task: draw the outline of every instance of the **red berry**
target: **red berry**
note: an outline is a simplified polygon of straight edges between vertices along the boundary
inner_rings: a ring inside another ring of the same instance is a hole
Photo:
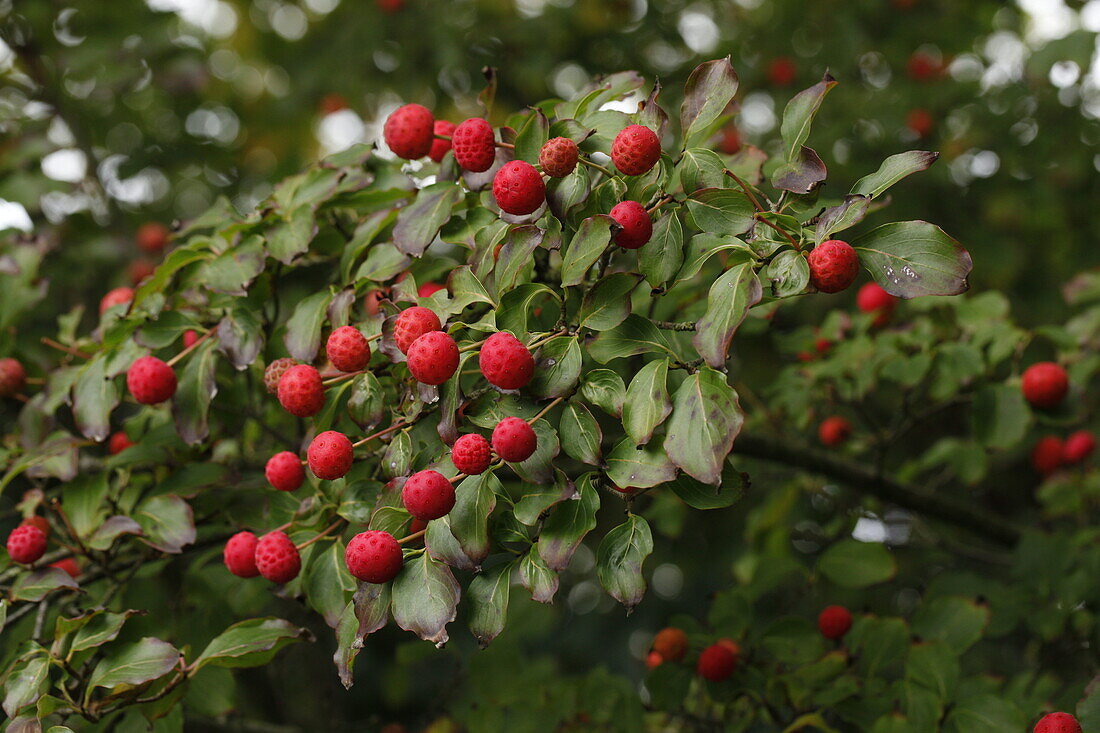
[[[523,161],[513,160],[500,167],[493,180],[493,194],[498,205],[505,212],[515,215],[527,215],[538,209],[545,200],[545,185],[539,172],[531,165]]]
[[[876,314],[873,324],[877,327],[881,327],[888,323],[897,305],[897,299],[888,293],[876,283],[870,282],[862,286],[858,291],[856,301],[858,309],[862,312]]]
[[[535,364],[534,359],[529,350],[515,336],[507,332],[497,332],[489,337],[481,347],[479,357],[479,366],[483,375],[489,383],[504,390],[517,390],[528,384],[533,376]]]
[[[375,289],[368,292],[364,299],[364,308],[367,314],[371,316],[377,316],[381,310],[380,304],[383,299],[387,298],[389,294],[387,290],[381,289]]]
[[[1069,386],[1067,373],[1064,368],[1054,362],[1039,362],[1027,368],[1022,376],[1022,389],[1025,399],[1034,407],[1044,409],[1056,407],[1063,401],[1068,391]]]
[[[1056,712],[1045,715],[1035,726],[1032,733],[1082,733],[1082,728],[1075,717],[1070,714],[1062,712]]]
[[[721,638],[716,643],[721,646],[724,646],[732,652],[736,661],[740,659],[741,650],[739,645],[731,639],[727,638]]]
[[[413,342],[407,353],[408,358],[407,363],[410,372],[419,382],[431,385],[440,385],[447,381],[456,372],[459,361],[459,350],[452,337],[442,331],[432,331],[422,335]]]
[[[926,53],[918,51],[912,54],[909,59],[906,66],[908,75],[914,80],[919,81],[927,81],[933,78],[939,74],[941,70],[941,64],[937,59]]]
[[[347,108],[348,106],[346,98],[342,95],[337,93],[329,93],[322,97],[318,105],[319,111],[324,115],[329,115]]]
[[[128,275],[132,285],[136,286],[146,278],[153,274],[155,270],[155,265],[147,260],[135,260],[128,266]]]
[[[736,126],[730,124],[722,129],[722,136],[718,146],[721,152],[728,155],[733,155],[739,152],[742,146],[742,142],[740,132]]]
[[[255,567],[264,578],[274,583],[285,583],[294,579],[298,574],[301,568],[301,558],[295,545],[283,531],[273,531],[260,538],[256,545],[255,552]]]
[[[345,562],[350,573],[359,580],[370,583],[385,583],[395,578],[402,568],[403,559],[400,546],[397,541],[390,533],[383,531],[366,531],[356,535],[348,542],[345,552]]]
[[[300,487],[304,481],[305,475],[301,461],[297,455],[289,451],[283,451],[273,455],[267,462],[265,468],[265,476],[272,487],[278,490],[289,492],[294,491]]]
[[[405,0],[376,0],[377,7],[384,12],[391,14],[399,12],[403,8]]]
[[[544,173],[553,178],[562,178],[573,172],[579,160],[579,151],[575,142],[569,138],[561,137],[556,137],[549,140],[542,146],[539,156],[539,163]]]
[[[479,475],[487,470],[491,461],[491,449],[488,441],[482,436],[478,434],[467,434],[459,437],[454,443],[451,453],[452,461],[458,471],[468,475]]]
[[[168,243],[169,231],[163,224],[156,222],[149,222],[140,226],[136,234],[136,241],[139,248],[144,251],[150,254],[157,254],[163,251]]]
[[[843,417],[835,416],[831,416],[822,421],[818,430],[819,439],[824,446],[831,447],[836,447],[846,442],[852,433],[852,427],[849,421]]]
[[[347,474],[353,463],[353,447],[351,441],[342,433],[330,430],[318,434],[311,442],[307,450],[307,460],[310,468],[314,475],[321,479],[330,480],[340,478]]]
[[[1037,441],[1032,451],[1031,457],[1033,466],[1040,475],[1047,476],[1055,472],[1063,464],[1065,448],[1062,440],[1055,436],[1045,436]]]
[[[21,363],[17,360],[11,357],[0,359],[0,398],[11,397],[21,392],[25,386],[26,380],[26,375],[25,370]]]
[[[23,519],[20,524],[22,526],[33,526],[38,528],[48,539],[50,532],[50,528],[48,520],[44,517],[39,515],[33,515]]]
[[[286,410],[297,417],[307,417],[317,414],[323,408],[325,400],[323,383],[317,369],[309,365],[300,364],[291,367],[279,378],[277,393],[279,401]]]
[[[632,200],[626,200],[615,205],[610,212],[611,218],[623,228],[615,234],[615,243],[626,249],[638,249],[650,240],[653,229],[653,225],[649,214],[641,204]]]
[[[32,564],[42,557],[46,549],[47,543],[46,535],[36,526],[32,524],[26,524],[16,527],[9,535],[7,541],[7,550],[13,562],[24,564]]]
[[[413,517],[426,521],[434,520],[446,515],[455,505],[455,491],[451,482],[441,474],[433,470],[422,470],[407,478],[402,491],[402,500],[405,507]]]
[[[445,156],[447,152],[451,150],[452,146],[451,140],[434,137],[431,146],[428,156],[431,160],[437,163],[441,162]],[[456,127],[454,124],[446,120],[435,120],[433,130],[434,135],[451,137]]]
[[[625,175],[641,175],[649,171],[660,159],[661,151],[660,142],[655,132],[642,125],[630,125],[619,132],[613,142],[611,152],[611,158],[616,168]]]
[[[674,627],[666,627],[655,635],[652,645],[652,649],[659,654],[663,660],[672,661],[680,661],[686,654],[688,647],[688,638],[684,630]]]
[[[61,569],[73,578],[79,577],[81,571],[79,565],[74,558],[64,558],[49,565],[49,567]]]
[[[429,154],[434,138],[434,120],[431,112],[423,106],[416,104],[406,104],[393,112],[384,123],[383,136],[387,145],[396,156],[410,160],[421,158]]]
[[[134,292],[131,288],[125,287],[119,287],[108,292],[101,300],[99,308],[100,315],[102,315],[110,308],[131,302],[134,296]]]
[[[281,378],[289,369],[297,364],[296,360],[289,357],[284,357],[273,361],[266,366],[264,377],[264,381],[267,391],[272,394],[277,394],[279,382]]]
[[[494,452],[503,460],[509,462],[521,462],[532,456],[537,447],[537,437],[531,426],[525,421],[516,417],[506,417],[497,424],[492,433],[492,444]]]
[[[646,667],[651,670],[660,666],[664,661],[663,657],[656,651],[650,651],[646,658]]]
[[[492,167],[495,157],[495,142],[493,129],[486,120],[479,118],[471,118],[460,123],[454,131],[452,138],[452,146],[456,161],[465,170],[473,172],[483,172]]]
[[[397,317],[394,327],[394,339],[398,348],[402,353],[407,354],[412,343],[421,336],[427,333],[442,330],[442,325],[437,315],[430,309],[420,306],[413,306],[403,311]]]
[[[780,86],[786,86],[792,83],[795,79],[797,72],[797,68],[793,60],[788,57],[777,57],[771,61],[768,67],[767,74],[768,79],[773,85]]]
[[[135,444],[128,437],[124,431],[117,431],[111,435],[108,445],[110,455],[116,455],[124,450],[133,446]]]
[[[906,117],[906,127],[908,128],[919,137],[923,138],[929,136],[934,127],[934,120],[931,114],[926,110],[921,108],[917,108],[909,111]]]
[[[233,575],[244,578],[256,577],[260,572],[257,567],[256,553],[258,541],[255,535],[248,531],[241,531],[229,538],[223,552],[223,560],[227,568]]]
[[[1096,442],[1094,434],[1087,430],[1081,430],[1070,435],[1065,442],[1063,457],[1065,463],[1071,465],[1083,462],[1091,455],[1096,446]]]
[[[435,282],[428,282],[419,286],[417,292],[419,298],[426,298],[439,291],[444,290],[446,286]]]
[[[828,339],[819,337],[815,341],[815,349],[818,354],[824,354],[831,350],[833,343]]]
[[[732,674],[736,665],[737,658],[727,645],[716,643],[703,650],[697,662],[696,670],[698,675],[709,681],[718,682],[728,679]]]
[[[177,379],[173,369],[160,359],[147,355],[136,360],[131,366],[127,373],[127,387],[137,402],[148,405],[158,404],[168,400],[174,395],[177,387]]]
[[[859,270],[859,261],[855,250],[846,242],[839,240],[828,240],[815,247],[808,257],[811,282],[816,289],[825,293],[837,293],[849,287],[857,277]]]
[[[359,330],[351,326],[343,326],[334,330],[330,335],[326,344],[326,355],[335,368],[343,372],[353,372],[361,370],[366,367],[369,362],[371,354],[368,342]]]
[[[818,618],[818,629],[824,637],[831,640],[836,640],[841,638],[848,632],[852,625],[852,615],[845,607],[838,605],[831,605],[822,610]]]

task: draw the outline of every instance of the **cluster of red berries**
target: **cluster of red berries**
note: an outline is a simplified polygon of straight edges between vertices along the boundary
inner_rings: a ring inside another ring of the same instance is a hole
[[[1068,436],[1065,440],[1053,435],[1044,436],[1037,441],[1032,451],[1031,457],[1033,465],[1037,472],[1043,476],[1051,475],[1064,466],[1078,465],[1086,461],[1096,448],[1096,439],[1093,433],[1087,430],[1079,430]]]
[[[718,682],[726,680],[732,675],[741,656],[741,650],[736,641],[728,638],[722,638],[701,650],[696,663],[696,674],[709,681]],[[665,663],[681,662],[689,650],[689,641],[687,635],[683,630],[675,627],[667,627],[656,633],[646,660],[647,667],[653,669]]]
[[[451,150],[458,165],[468,172],[486,172],[496,163],[496,137],[492,126],[483,118],[470,118],[457,125],[443,120],[435,120],[430,110],[418,104],[406,104],[393,112],[383,125],[383,137],[388,147],[398,157],[413,160],[427,156],[439,163]],[[547,141],[540,150],[538,162],[542,171],[526,161],[512,160],[504,163],[495,173],[492,186],[494,198],[502,211],[515,216],[527,216],[539,210],[546,201],[546,189],[543,174],[551,178],[561,178],[572,174],[581,158],[577,143],[567,137],[556,137]],[[661,155],[660,141],[655,132],[643,125],[634,124],[626,127],[617,134],[611,147],[611,159],[617,170],[627,176],[644,175],[656,165]],[[652,223],[646,209],[637,202],[628,200],[618,203],[609,213],[621,228],[616,235],[615,242],[626,249],[636,249],[648,241],[652,232]]]

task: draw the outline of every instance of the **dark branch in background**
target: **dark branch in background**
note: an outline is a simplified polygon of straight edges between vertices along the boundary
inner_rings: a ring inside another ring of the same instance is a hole
[[[801,468],[837,480],[860,492],[874,496],[884,501],[957,526],[1002,545],[1011,547],[1021,539],[1022,529],[1007,519],[940,492],[933,492],[889,478],[859,464],[798,443],[755,435],[742,434],[736,440],[733,449],[734,454],[780,463],[793,468]]]

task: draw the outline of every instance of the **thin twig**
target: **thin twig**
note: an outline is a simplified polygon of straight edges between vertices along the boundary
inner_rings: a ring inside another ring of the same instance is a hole
[[[341,518],[336,521],[320,533],[308,540],[296,546],[299,551],[320,540],[328,536],[336,529],[346,521]]]
[[[79,358],[88,359],[92,356],[75,348],[66,346],[48,337],[41,337],[41,343],[55,349]]]
[[[734,179],[751,201],[758,212],[761,213],[765,212],[766,210],[760,203],[746,183],[729,169],[724,169],[724,173]]]
[[[527,421],[529,425],[532,425],[547,414],[551,409],[565,400],[564,396],[556,398],[548,404],[535,416]]]
[[[610,170],[582,156],[577,159],[581,163],[599,171],[610,177],[614,177],[615,174]]]
[[[411,426],[413,423],[406,421],[402,421],[366,437],[352,444],[353,448],[357,448],[374,439],[382,437],[392,432]]]
[[[424,529],[398,540],[397,541],[399,545],[405,544],[414,541],[419,538],[424,536],[428,530]]]
[[[207,331],[199,337],[189,346],[185,348],[165,363],[170,367],[173,366],[186,356],[197,348],[201,344],[214,334],[214,329]]]
[[[791,234],[766,218],[762,214],[758,214],[753,218],[756,220],[765,223],[786,238],[792,245],[796,251],[801,251],[801,247],[791,235]]]

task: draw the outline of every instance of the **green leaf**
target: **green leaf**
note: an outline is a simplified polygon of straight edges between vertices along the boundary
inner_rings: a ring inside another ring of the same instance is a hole
[[[753,228],[755,211],[753,204],[740,189],[718,188],[705,188],[691,193],[685,203],[696,229],[711,235],[737,237]]]
[[[664,449],[671,460],[684,471],[703,483],[717,485],[721,479],[723,466],[743,423],[744,417],[738,402],[738,395],[725,381],[723,374],[704,367],[683,381],[674,396],[672,414],[667,425]]]
[[[160,495],[143,502],[134,514],[134,518],[141,527],[145,541],[154,548],[167,553],[180,553],[185,546],[194,543],[196,535],[192,508],[186,501],[176,495]]]
[[[610,530],[600,543],[596,557],[596,568],[598,579],[606,591],[627,608],[628,614],[641,601],[647,587],[642,572],[643,563],[652,551],[653,543],[650,527],[644,518],[631,514],[623,524]]]
[[[507,331],[520,335],[528,333],[528,319],[534,308],[534,303],[540,299],[547,299],[552,300],[556,309],[562,300],[556,292],[544,284],[538,283],[525,283],[502,295],[500,299],[500,304],[495,313],[495,322],[498,330]]]
[[[536,225],[529,224],[510,228],[501,245],[494,268],[496,292],[499,297],[513,289],[521,279],[530,280],[530,273],[533,263],[534,252],[542,243],[546,233]]]
[[[667,485],[677,496],[691,507],[702,510],[720,509],[730,506],[741,499],[749,485],[748,476],[740,472],[727,461],[723,467],[721,483],[717,486],[700,482],[685,474],[679,475]]]
[[[462,480],[456,488],[456,504],[447,516],[450,532],[465,555],[478,567],[488,556],[491,546],[489,534],[488,521],[496,505],[497,492],[504,493],[499,480],[493,473],[487,472],[477,476],[470,476]]]
[[[514,154],[516,159],[525,161],[532,164],[538,163],[540,151],[549,138],[549,121],[541,109],[535,109],[534,113],[528,116],[527,120],[517,135],[514,144]]]
[[[554,479],[553,483],[548,485],[524,485],[520,498],[514,503],[513,514],[517,521],[528,526],[534,526],[543,514],[555,505],[576,495],[576,489],[572,481],[562,471],[556,471],[553,475]]]
[[[114,688],[122,685],[135,686],[163,677],[178,666],[181,656],[179,650],[169,643],[156,638],[146,637],[140,641],[109,654],[100,661],[93,671],[89,679],[86,697],[90,697],[92,689],[97,687]]]
[[[971,413],[975,438],[988,447],[998,449],[1009,449],[1022,441],[1033,420],[1033,414],[1026,402],[1020,389],[1010,384],[993,384],[981,388],[974,395],[974,401]]]
[[[237,299],[226,309],[225,315],[216,328],[216,348],[228,357],[230,361],[237,370],[244,370],[256,360],[263,348],[266,340],[262,316],[262,303],[255,303],[245,299]]]
[[[809,266],[806,258],[802,253],[788,249],[779,252],[769,264],[765,270],[764,275],[769,282],[772,297],[779,298],[789,297],[803,293],[809,282]]]
[[[681,106],[680,118],[685,148],[704,142],[711,133],[713,125],[724,115],[738,88],[738,78],[727,55],[727,58],[708,61],[696,67],[689,76],[685,86],[684,99]]]
[[[245,620],[232,625],[210,642],[191,666],[196,670],[209,665],[219,667],[240,668],[260,666],[268,663],[278,651],[287,645],[303,639],[312,640],[312,636],[308,630],[298,627],[283,619],[267,617]]]
[[[659,329],[649,320],[636,314],[631,314],[619,326],[599,334],[596,340],[588,346],[589,356],[603,364],[615,359],[649,353],[666,355],[678,360],[678,355],[668,340],[665,333]]]
[[[958,701],[952,708],[944,724],[943,731],[947,733],[1000,733],[1007,731],[1024,730],[1027,725],[1027,719],[1017,706],[997,695],[989,694],[982,694]]]
[[[621,377],[611,369],[597,368],[586,373],[579,390],[580,395],[589,402],[599,407],[609,414],[615,417],[621,417],[625,398],[626,387]]]
[[[460,588],[451,571],[446,565],[435,561],[425,552],[420,557],[406,563],[404,569],[392,583],[392,614],[398,626],[440,646],[446,643],[449,637],[446,628],[447,624],[454,620],[460,595]]]
[[[763,296],[762,286],[751,265],[746,263],[732,267],[713,283],[709,291],[707,311],[698,322],[692,341],[698,352],[711,367],[720,367],[725,364],[733,336],[753,305],[759,303]]]
[[[562,449],[572,458],[591,465],[600,465],[601,447],[603,435],[599,424],[587,407],[582,403],[571,401],[566,404],[561,416],[558,429]]]
[[[540,556],[551,570],[561,572],[567,568],[574,554],[586,535],[596,527],[596,514],[600,506],[600,496],[592,481],[593,474],[588,473],[579,480],[577,495],[554,506],[543,525],[539,537],[537,548]]]
[[[961,654],[980,639],[989,623],[990,611],[988,607],[967,598],[948,596],[933,599],[923,604],[914,616],[912,623],[913,633],[925,640],[945,641],[957,654]]]
[[[5,696],[3,702],[3,709],[10,718],[15,718],[20,710],[36,702],[45,690],[48,682],[49,659],[43,654],[21,662],[13,668],[7,677],[4,684]]]
[[[463,198],[462,188],[457,183],[446,181],[439,181],[421,189],[413,202],[401,210],[393,230],[393,240],[400,252],[419,258],[436,237],[441,227],[450,219],[453,209]]]
[[[705,148],[691,148],[684,151],[676,167],[680,182],[684,192],[688,194],[703,188],[722,188],[725,184],[725,162],[715,151]]]
[[[835,543],[824,552],[818,562],[818,570],[834,583],[845,588],[863,588],[890,580],[897,572],[896,562],[884,545],[876,543],[867,543],[848,538]]]
[[[1088,693],[1085,697],[1078,702],[1076,709],[1076,716],[1083,730],[1090,731],[1100,729],[1100,688],[1094,687]]]
[[[321,551],[314,552],[305,570],[303,587],[310,606],[319,613],[330,627],[336,630],[351,593],[356,589],[356,583],[347,569],[344,557],[344,544],[337,540]]]
[[[263,271],[266,257],[264,250],[262,237],[258,235],[250,235],[215,259],[204,262],[196,277],[207,288],[215,292],[241,296],[245,296],[250,285],[257,276]]]
[[[534,547],[531,547],[521,560],[519,566],[519,574],[521,582],[526,589],[530,591],[535,602],[548,604],[552,603],[560,582],[558,573],[550,569]]]
[[[676,475],[676,467],[665,450],[655,444],[642,447],[637,446],[627,437],[613,447],[606,457],[606,470],[608,478],[617,486],[623,489],[649,488],[672,480]]]
[[[290,212],[282,219],[277,221],[266,233],[268,254],[288,266],[298,257],[308,251],[310,243],[317,232],[314,210],[308,205],[303,205]]]
[[[505,562],[475,576],[468,585],[468,599],[471,604],[469,626],[471,632],[477,640],[480,647],[484,649],[504,630],[510,595],[510,584],[512,572],[515,566],[513,562]]]
[[[851,190],[851,194],[858,194],[873,198],[877,197],[899,181],[909,175],[926,170],[938,159],[940,153],[925,151],[910,151],[887,157],[877,171],[858,180]]]
[[[720,252],[727,252],[725,266],[731,267],[741,262],[751,261],[755,256],[753,250],[744,242],[739,239],[713,235],[706,232],[693,236],[689,241],[685,250],[685,257],[684,262],[676,276],[676,282],[682,282],[694,278],[700,271],[702,267],[711,257]]]
[[[578,318],[578,326],[598,331],[604,331],[618,326],[630,314],[632,306],[630,295],[638,285],[639,279],[636,275],[625,273],[613,273],[599,280],[593,287],[584,294]]]
[[[54,591],[60,589],[75,589],[79,587],[76,581],[63,570],[58,568],[46,567],[26,573],[21,573],[16,579],[11,588],[11,600],[18,601],[38,602]]]
[[[178,434],[189,445],[201,444],[209,434],[208,417],[210,405],[217,392],[216,375],[217,362],[216,343],[208,339],[187,357],[176,393],[172,401],[172,410]]]
[[[926,295],[957,295],[970,288],[967,278],[972,268],[972,261],[969,253],[937,226],[921,221],[906,221],[883,225],[854,240],[852,244],[859,256],[861,263],[871,274],[877,283],[892,295],[902,298],[911,298]]]
[[[73,417],[77,427],[84,436],[97,442],[105,440],[110,433],[110,413],[119,403],[118,389],[107,371],[108,362],[107,353],[101,353],[91,360],[80,370],[79,375],[72,389],[72,405]]]
[[[676,212],[671,212],[656,221],[651,238],[639,250],[639,269],[651,286],[655,288],[663,287],[670,283],[682,266],[684,259],[684,242],[683,227]]]
[[[863,220],[869,210],[871,202],[870,197],[862,195],[847,195],[841,204],[827,209],[818,216],[815,228],[815,242],[820,243],[830,238],[834,233],[839,232],[851,227]]]
[[[825,96],[837,83],[835,79],[826,73],[820,82],[799,93],[789,101],[784,111],[780,129],[784,147],[785,160],[789,163],[797,158],[800,150],[808,139],[813,120]]]
[[[561,272],[561,286],[574,286],[581,283],[590,267],[597,261],[610,244],[612,227],[617,225],[609,215],[600,214],[585,219],[570,242],[563,256]]]
[[[110,517],[101,523],[92,533],[87,541],[88,546],[94,549],[104,551],[111,547],[117,538],[123,534],[130,534],[139,535],[143,532],[141,526],[132,518],[120,515]]]
[[[327,308],[333,297],[332,289],[326,289],[315,293],[299,301],[286,325],[284,341],[290,356],[304,363],[311,363],[317,355],[321,340],[321,330],[327,316]]]
[[[540,346],[536,360],[534,376],[527,388],[535,396],[547,398],[555,398],[571,393],[580,377],[582,362],[582,354],[577,336],[557,336]]]
[[[672,410],[672,404],[667,387],[668,359],[657,359],[649,362],[638,371],[628,386],[623,409],[623,424],[627,434],[636,445],[643,445],[649,442],[654,430],[668,417]]]
[[[70,655],[100,646],[117,638],[125,622],[132,616],[138,613],[134,611],[127,611],[122,613],[102,613],[93,617],[74,634],[70,647]]]

